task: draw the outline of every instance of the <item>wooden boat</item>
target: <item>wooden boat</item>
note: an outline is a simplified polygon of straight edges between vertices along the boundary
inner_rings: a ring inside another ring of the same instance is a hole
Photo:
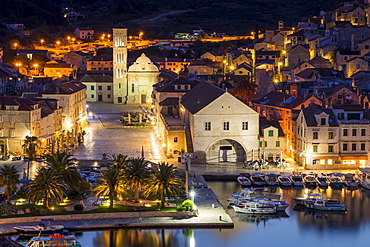
[[[252,174],[250,178],[252,185],[257,186],[264,186],[266,183],[265,178],[264,180],[265,174],[259,173],[255,173],[253,174]]]
[[[323,199],[323,195],[318,193],[311,193],[313,194],[309,194],[305,197],[293,197],[294,201],[295,201],[296,205],[306,206],[306,203],[309,202],[314,202],[317,200],[323,200],[327,202],[329,204],[340,204],[340,201],[331,199]]]
[[[290,175],[286,173],[281,173],[280,177],[279,175],[278,178],[278,182],[280,186],[287,187],[292,186],[293,183],[292,182],[290,178]]]
[[[315,173],[308,173],[310,174],[306,174],[303,178],[305,186],[310,187],[314,187],[318,185],[317,174]]]
[[[303,177],[301,173],[293,172],[293,173],[290,178],[291,178],[291,180],[293,184],[293,186],[304,186],[304,184]]]
[[[326,211],[346,211],[348,206],[344,205],[329,203],[327,200],[323,199],[318,199],[314,201],[315,202],[309,201],[305,202],[305,206],[310,209],[321,210]]]
[[[329,182],[329,185],[332,187],[343,187],[344,183],[343,179],[342,178],[342,173],[330,173],[328,178]]]
[[[367,189],[370,189],[370,169],[363,168],[359,168],[359,169],[361,173],[359,178],[359,182],[360,186],[361,186]]]
[[[254,214],[272,214],[276,213],[276,208],[274,207],[264,206],[264,205],[257,202],[250,202],[240,206],[234,205],[232,207],[237,213]]]
[[[328,187],[329,183],[328,178],[326,174],[320,173],[322,174],[319,174],[317,178],[318,184],[321,187]]]
[[[45,236],[40,236],[31,238],[28,242],[17,242],[23,246],[32,247],[46,247],[50,246],[65,247],[81,247],[81,245],[76,239],[74,235],[69,235],[53,234],[55,235]]]
[[[242,186],[249,186],[251,185],[251,181],[250,181],[249,177],[244,174],[239,174],[241,175],[237,177],[237,182]]]
[[[342,176],[343,182],[344,180],[344,185],[349,188],[357,188],[359,183],[357,178],[355,174],[351,173],[344,173]]]
[[[267,174],[265,177],[266,185],[270,186],[274,186],[278,185],[277,174]]]
[[[51,218],[49,219],[41,219],[41,221],[38,225],[34,226],[26,226],[28,225],[22,226],[17,226],[13,228],[20,234],[23,235],[50,235],[55,233],[59,233],[63,231],[64,227],[63,225],[52,225],[49,223],[55,220]],[[47,224],[46,225],[42,222],[47,222]]]

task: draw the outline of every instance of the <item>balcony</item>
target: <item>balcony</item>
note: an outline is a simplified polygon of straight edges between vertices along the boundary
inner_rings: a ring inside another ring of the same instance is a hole
[[[160,115],[161,121],[163,122],[165,126],[168,131],[179,131],[184,130],[185,132],[185,125],[181,119],[180,118],[176,118],[164,117],[161,113]]]

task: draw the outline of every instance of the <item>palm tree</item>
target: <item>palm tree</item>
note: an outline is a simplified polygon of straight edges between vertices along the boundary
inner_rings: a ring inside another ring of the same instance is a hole
[[[135,202],[139,202],[139,192],[143,187],[149,177],[149,171],[150,173],[149,165],[148,167],[149,162],[144,160],[144,158],[132,158],[134,159],[130,159],[125,168],[126,177],[128,184],[132,186],[134,190],[134,194]]]
[[[99,180],[97,185],[93,188],[93,190],[96,194],[98,197],[103,196],[103,197],[108,195],[110,200],[110,203],[109,208],[113,208],[114,199],[119,195],[129,195],[128,190],[124,183],[124,171],[121,169],[111,167],[106,170],[101,172],[101,177],[97,180]]]
[[[165,202],[165,196],[171,197],[175,197],[180,195],[184,190],[184,182],[182,178],[178,177],[179,172],[175,166],[164,162],[158,164],[152,168],[153,171],[150,178],[145,190],[144,195],[148,197],[151,196],[159,196],[161,203],[161,207],[163,207]]]
[[[256,94],[258,89],[258,85],[252,82],[251,81],[249,77],[242,77],[239,81],[235,83],[235,89],[237,97],[242,101],[246,103],[248,100]]]
[[[112,155],[111,159],[112,161],[113,167],[120,169],[124,169],[125,165],[126,167],[127,161],[127,155],[119,154],[117,155]]]
[[[28,199],[34,203],[39,203],[37,202],[43,201],[44,208],[49,208],[49,201],[58,203],[63,200],[65,187],[60,178],[60,175],[56,174],[52,169],[40,168],[37,173],[35,178],[28,186],[26,192]]]
[[[33,160],[34,160],[38,146],[38,144],[39,142],[37,137],[33,136],[26,136],[24,142],[23,146],[24,152],[28,157],[27,170],[27,183],[30,177],[30,165]]]
[[[82,181],[82,178],[80,174],[75,166],[75,163],[76,159],[72,158],[71,159],[72,155],[70,154],[62,153],[58,152],[56,153],[47,155],[45,161],[48,165],[50,169],[60,176],[61,180],[66,184],[68,189],[71,190],[77,190],[79,185]]]
[[[0,168],[0,187],[5,187],[5,191],[4,192],[7,198],[7,203],[10,204],[11,194],[17,190],[17,186],[20,182],[19,178],[20,176],[14,165],[9,165],[5,164],[4,166]]]

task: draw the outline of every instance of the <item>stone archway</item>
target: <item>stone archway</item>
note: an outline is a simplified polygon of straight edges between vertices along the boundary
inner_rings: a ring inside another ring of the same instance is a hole
[[[246,154],[245,150],[242,145],[238,142],[234,140],[228,139],[223,139],[217,141],[210,145],[206,152],[206,155],[207,163],[218,162],[244,162],[246,158]]]

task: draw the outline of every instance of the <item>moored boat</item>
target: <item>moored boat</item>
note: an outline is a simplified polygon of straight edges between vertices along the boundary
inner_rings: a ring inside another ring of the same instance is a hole
[[[323,195],[321,194],[315,193],[311,193],[313,194],[308,194],[307,196],[303,197],[293,197],[294,200],[297,205],[301,205],[305,206],[305,202],[311,201],[315,201],[317,199],[322,199]]]
[[[17,242],[23,246],[30,247],[46,247],[50,246],[65,247],[81,247],[81,245],[76,239],[74,235],[69,235],[53,234],[55,235],[45,236],[40,236],[31,238],[28,242]]]
[[[305,186],[309,187],[313,187],[318,185],[317,174],[315,173],[310,173],[308,174],[307,174],[303,177]]]
[[[355,174],[351,173],[344,173],[342,176],[343,182],[344,180],[344,185],[349,188],[357,188],[359,183],[358,182],[357,176]]]
[[[266,185],[270,186],[274,186],[278,185],[277,174],[267,174],[265,177]]]
[[[367,189],[370,189],[370,171],[369,169],[359,168],[359,169],[361,172],[361,174],[359,178],[359,182],[360,186],[361,186]]]
[[[266,183],[265,178],[264,180],[265,174],[261,173],[255,173],[253,174],[252,174],[250,178],[252,185],[257,186],[264,186]]]
[[[327,200],[323,199],[318,199],[313,202],[311,201],[305,202],[305,206],[310,209],[330,211],[345,211],[347,210],[347,206],[345,205],[329,203]]]
[[[301,173],[293,172],[290,178],[291,178],[291,180],[293,184],[293,186],[304,186],[304,184],[303,177]]]
[[[237,177],[237,179],[238,183],[242,186],[250,186],[251,184],[251,182],[247,174],[239,174],[241,175]]]
[[[63,231],[64,227],[63,225],[52,225],[49,223],[55,220],[51,218],[49,219],[41,219],[40,223],[37,225],[32,225],[26,226],[28,225],[14,227],[14,228],[19,234],[24,235],[50,235],[55,233],[59,233]],[[46,225],[42,222],[47,222],[47,224]]]
[[[342,178],[342,173],[330,173],[328,178],[329,182],[329,185],[332,187],[343,187],[344,183],[343,179]]]
[[[280,186],[287,187],[292,186],[292,182],[290,178],[290,175],[286,173],[281,173],[280,177],[279,175],[278,178],[278,182]]]
[[[328,187],[329,183],[327,175],[323,173],[322,173],[320,174],[319,174],[317,178],[318,184],[321,187]]]
[[[232,208],[236,211],[234,212],[249,214],[272,214],[276,213],[276,207],[264,206],[264,205],[257,202],[252,202],[248,203],[245,203],[247,204],[236,206],[238,205],[233,205]]]

